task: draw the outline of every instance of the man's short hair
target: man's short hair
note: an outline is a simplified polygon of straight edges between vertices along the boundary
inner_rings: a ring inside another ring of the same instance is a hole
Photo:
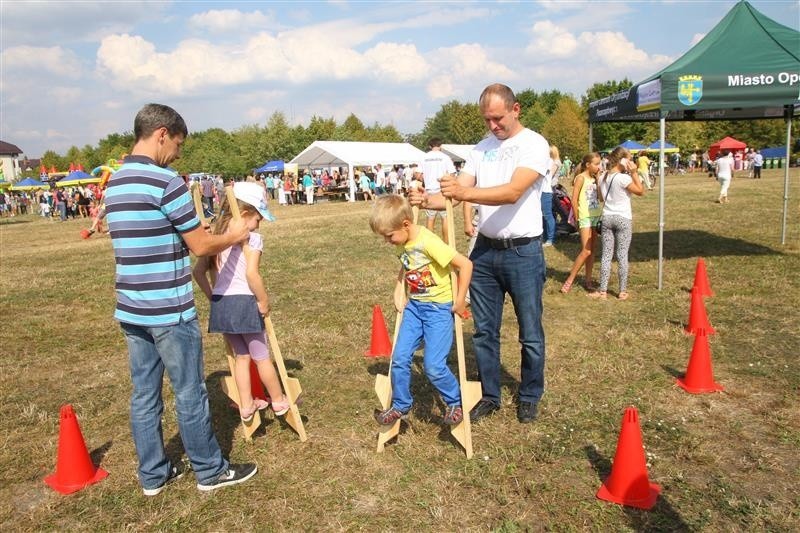
[[[134,130],[135,142],[148,137],[155,131],[160,128],[165,127],[171,137],[179,134],[185,137],[189,134],[185,121],[175,110],[168,106],[154,103],[150,103],[145,105],[136,115],[134,123]]]
[[[497,84],[492,84],[486,87],[481,94],[479,100],[479,107],[483,108],[488,100],[492,96],[496,96],[503,100],[507,109],[511,109],[517,100],[511,88],[503,84],[495,83]]]
[[[393,194],[380,196],[376,201],[371,213],[369,221],[372,231],[377,234],[383,235],[402,228],[404,220],[413,221],[413,213],[410,204],[407,199],[399,195]]]
[[[428,140],[428,144],[429,148],[434,149],[432,148],[440,147],[443,143],[442,139],[441,139],[437,137],[432,137]]]

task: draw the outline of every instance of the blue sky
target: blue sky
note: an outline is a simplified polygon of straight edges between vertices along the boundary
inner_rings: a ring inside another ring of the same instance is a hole
[[[414,133],[448,100],[475,101],[484,85],[498,80],[516,89],[559,90],[581,96],[592,83],[627,77],[636,82],[679,57],[715,25],[736,2],[732,1],[586,2],[552,0],[485,2],[361,2],[342,0],[322,2],[25,2],[2,0],[0,36],[0,139],[17,145],[30,157],[38,157],[49,148],[63,154],[71,145],[95,144],[109,133],[131,130],[134,114],[145,103],[153,101],[171,105],[184,116],[191,132],[219,126],[229,131],[246,124],[263,124],[274,111],[282,111],[292,124],[306,124],[313,114],[341,121],[353,112],[366,123],[394,124],[401,133]],[[752,1],[752,5],[767,16],[796,29],[800,27],[800,4],[796,0]]]

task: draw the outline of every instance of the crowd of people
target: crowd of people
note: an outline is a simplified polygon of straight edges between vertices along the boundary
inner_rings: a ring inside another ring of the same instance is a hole
[[[36,213],[45,219],[65,221],[71,218],[94,218],[97,214],[102,196],[102,191],[92,183],[86,186],[60,187],[49,189],[40,188],[30,191],[0,191],[0,216],[9,217],[20,215]]]

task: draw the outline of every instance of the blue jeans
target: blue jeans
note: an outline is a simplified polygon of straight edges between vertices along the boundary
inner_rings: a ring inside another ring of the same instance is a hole
[[[174,392],[179,429],[183,444],[198,482],[206,482],[228,469],[228,462],[223,456],[211,426],[210,408],[204,378],[201,335],[197,318],[168,327],[147,327],[121,323],[129,351],[129,364],[133,388],[131,400],[131,428],[139,463],[138,471],[140,483],[144,488],[157,488],[167,479],[171,466],[164,449],[161,421],[163,410],[162,387],[164,371],[166,369]]]
[[[461,401],[459,383],[447,365],[447,361],[453,341],[453,327],[452,302],[448,304],[421,302],[411,299],[405,307],[399,332],[393,353],[390,373],[391,377],[393,395],[392,406],[402,412],[410,411],[413,401],[410,391],[412,357],[422,341],[425,342],[423,361],[424,370],[429,380],[440,393],[445,404],[449,406],[461,406]]]
[[[542,322],[542,294],[545,277],[545,262],[540,239],[526,245],[500,250],[489,248],[479,240],[470,257],[473,263],[473,274],[470,286],[471,305],[475,326],[473,341],[476,360],[483,391],[483,399],[500,405],[500,332],[505,296],[506,292],[511,296],[519,327],[519,341],[521,345],[521,379],[519,389],[519,401],[538,403],[544,391],[545,340]]]
[[[545,242],[553,243],[556,236],[556,221],[553,212],[553,193],[543,193],[541,195],[541,207],[543,215],[544,228],[544,232],[542,237]]]
[[[66,221],[67,217],[67,206],[65,202],[60,202],[58,205],[58,209],[61,222],[62,221]]]

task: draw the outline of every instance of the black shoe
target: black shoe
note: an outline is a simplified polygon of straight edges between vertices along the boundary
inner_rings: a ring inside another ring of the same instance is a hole
[[[143,488],[143,492],[145,496],[154,496],[162,492],[166,487],[168,485],[180,478],[184,475],[186,469],[183,463],[179,463],[171,466],[167,479],[160,485],[154,488]]]
[[[246,464],[230,464],[228,469],[220,474],[215,478],[206,482],[196,484],[199,491],[210,491],[227,486],[234,485],[245,481],[257,473],[257,465],[250,463]]]
[[[537,415],[537,405],[536,403],[521,401],[518,406],[517,411],[517,418],[520,423],[527,423],[531,422],[536,419]]]
[[[500,406],[495,403],[485,399],[481,399],[478,403],[470,412],[470,422],[474,423],[485,417],[490,415],[499,410]]]

